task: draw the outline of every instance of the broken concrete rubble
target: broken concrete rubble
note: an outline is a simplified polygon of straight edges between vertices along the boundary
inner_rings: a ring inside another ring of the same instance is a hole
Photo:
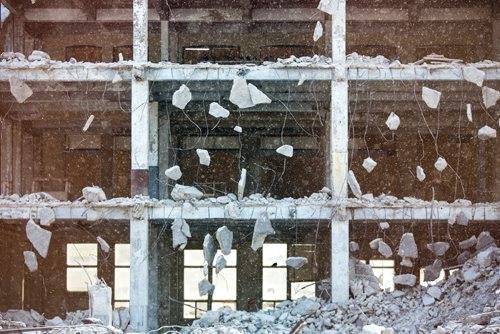
[[[314,31],[313,36],[313,41],[316,42],[323,36],[323,27],[320,21],[317,21]]]
[[[184,200],[188,200],[199,199],[203,197],[203,193],[195,187],[191,186],[186,186],[178,184],[176,184],[173,189],[171,193],[171,196],[173,200],[177,201]]]
[[[382,240],[381,239],[378,243],[378,252],[383,256],[386,258],[388,258],[392,256],[393,254],[392,250],[389,245]]]
[[[186,106],[191,100],[192,99],[192,95],[189,89],[186,85],[183,84],[173,95],[172,98],[172,104],[178,108],[183,110]]]
[[[394,283],[396,284],[408,286],[414,286],[416,283],[416,276],[412,274],[401,274],[403,275],[398,275],[394,276]]]
[[[467,226],[469,222],[469,217],[462,211],[460,211],[457,215],[455,219],[455,220],[458,225]]]
[[[472,111],[472,106],[470,103],[466,105],[466,112],[467,118],[469,122],[473,122]]]
[[[40,225],[45,226],[50,226],[56,220],[55,213],[53,209],[48,207],[44,207],[39,210]]]
[[[240,133],[244,132],[243,131],[242,127],[238,126],[234,126],[233,130],[236,132]]]
[[[295,269],[299,269],[308,263],[308,259],[304,257],[288,257],[285,262],[287,266],[292,268]]]
[[[238,183],[238,200],[242,200],[244,196],[244,192],[246,184],[246,182],[247,170],[244,168],[242,168],[240,176],[240,179]]]
[[[361,189],[357,180],[352,170],[349,170],[347,177],[347,181],[350,188],[354,196],[358,197],[359,199],[362,195]]]
[[[497,131],[494,129],[488,126],[483,126],[478,132],[478,137],[480,140],[484,140],[496,138],[497,136]]]
[[[376,163],[371,157],[366,157],[368,158],[365,158],[362,165],[365,170],[370,174],[377,165],[377,161]]]
[[[89,300],[89,304],[90,316],[94,318],[100,319],[105,326],[110,326],[112,323],[112,289],[106,285],[106,284],[103,280],[99,280],[94,284],[88,287]]]
[[[398,255],[402,257],[404,261],[400,264],[407,266],[413,266],[411,262],[410,257],[414,259],[418,257],[418,251],[416,243],[414,237],[412,233],[406,233],[402,235],[399,246]]]
[[[226,226],[221,226],[223,227],[218,228],[216,232],[216,238],[219,244],[222,254],[227,255],[229,255],[231,252],[233,240],[233,232],[229,230]]]
[[[480,251],[485,249],[491,246],[496,246],[496,244],[495,240],[490,234],[488,231],[482,231],[477,238],[476,249],[476,250]]]
[[[199,282],[198,285],[199,293],[200,297],[206,295],[211,295],[213,292],[215,288],[215,286],[209,282],[205,277],[204,279]]]
[[[359,251],[360,247],[359,249],[359,244],[357,242],[353,241],[352,240],[349,244],[349,248],[350,252],[355,252]]]
[[[52,232],[51,232],[40,227],[31,219],[27,222],[26,229],[26,234],[28,239],[32,244],[33,246],[44,259],[47,255],[50,243]]]
[[[422,182],[423,181],[425,180],[426,176],[426,175],[422,167],[421,166],[417,166],[416,169],[416,175],[418,180]]]
[[[220,273],[226,266],[227,263],[224,256],[223,255],[219,255],[216,260],[216,274]]]
[[[465,66],[467,67],[463,67],[463,69],[464,79],[469,82],[476,84],[479,88],[483,86],[483,82],[485,78],[485,72],[480,70],[477,68],[473,66]]]
[[[389,228],[390,226],[388,222],[381,222],[380,221],[379,226],[382,230],[385,230]]]
[[[272,100],[266,95],[256,87],[252,84],[249,83],[248,86],[249,91],[252,102],[254,105],[263,104],[268,104],[272,102]]]
[[[436,259],[433,263],[432,265],[429,265],[424,268],[424,281],[426,282],[430,282],[434,281],[439,278],[441,272],[442,264],[442,260],[440,259]]]
[[[217,251],[214,241],[213,237],[209,234],[206,234],[203,243],[203,252],[204,258],[207,264],[210,266],[212,265]]]
[[[429,108],[435,109],[438,107],[440,100],[441,96],[441,92],[431,89],[427,87],[423,86],[422,89],[422,98],[423,100]]]
[[[104,192],[100,187],[96,186],[91,186],[93,187],[86,187],[82,189],[82,193],[85,200],[89,203],[93,203],[97,202],[104,201],[106,200],[106,196]]]
[[[464,240],[459,242],[459,248],[462,249],[468,249],[472,247],[476,244],[477,240],[475,236],[474,235],[468,239]]]
[[[28,56],[28,60],[31,61],[47,61],[51,59],[48,53],[45,52],[40,50],[33,50],[31,54]]]
[[[98,236],[96,239],[98,243],[100,246],[101,250],[105,252],[106,253],[108,253],[110,250],[111,249],[109,245],[102,237]]]
[[[334,0],[321,0],[318,6],[318,9],[328,14],[333,15],[335,12],[335,8],[336,4]]]
[[[233,81],[233,84],[231,90],[229,100],[240,108],[243,109],[255,106],[252,100],[248,86],[246,80],[242,77],[237,76]]]
[[[186,239],[191,237],[191,234],[189,226],[185,220],[180,218],[176,218],[173,223],[171,227],[172,233],[172,247],[176,250],[178,246],[180,251],[186,247],[188,239]]]
[[[199,161],[200,165],[209,166],[211,161],[210,156],[207,150],[201,149],[196,149],[196,152],[199,158]]]
[[[12,76],[9,79],[10,86],[10,90],[12,94],[16,99],[18,103],[24,103],[33,93],[32,89],[22,80],[16,77]]]
[[[283,145],[276,149],[276,152],[287,157],[293,157],[293,146],[289,145]]]
[[[387,127],[391,130],[394,131],[398,129],[400,125],[400,119],[398,115],[397,115],[393,112],[391,112],[391,113],[387,119],[386,122]]]
[[[434,165],[437,170],[441,172],[448,166],[447,162],[443,157],[439,157],[436,161]]]
[[[165,175],[169,178],[176,181],[180,179],[182,176],[182,172],[179,166],[177,165],[175,165],[165,170]]]
[[[83,132],[86,132],[89,128],[93,121],[95,117],[94,115],[90,115],[87,120],[82,129]]]
[[[483,102],[486,108],[490,108],[496,105],[497,102],[500,98],[500,92],[494,89],[484,86],[483,85],[482,92]]]
[[[217,118],[227,118],[230,114],[229,110],[226,109],[221,106],[216,102],[212,102],[209,107],[209,114]]]
[[[267,212],[263,212],[259,217],[256,222],[254,228],[252,240],[251,247],[255,252],[260,248],[261,248],[264,243],[267,236],[275,234],[275,232],[272,226],[269,218]]]
[[[427,248],[432,252],[434,253],[434,255],[439,257],[444,255],[446,251],[450,248],[450,244],[447,242],[437,242],[433,243],[427,244]]]
[[[28,251],[24,251],[23,254],[24,258],[24,262],[25,264],[28,268],[30,272],[34,272],[37,271],[38,267],[38,263],[37,260],[36,255],[34,252]]]

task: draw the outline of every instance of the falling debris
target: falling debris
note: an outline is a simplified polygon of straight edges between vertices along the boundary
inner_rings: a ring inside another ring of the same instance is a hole
[[[31,61],[47,61],[51,59],[48,53],[38,50],[33,50],[30,56],[28,56],[28,60]]]
[[[34,272],[37,271],[38,267],[38,264],[37,260],[36,255],[34,252],[30,251],[25,251],[23,252],[25,265],[26,265],[30,272]]]
[[[472,66],[468,66],[463,68],[464,78],[467,81],[475,84],[480,87],[482,87],[485,76],[485,72],[482,71]]]
[[[55,213],[53,209],[48,207],[44,207],[40,209],[39,210],[40,225],[45,226],[50,226],[56,220]]]
[[[425,180],[426,176],[426,175],[422,167],[421,166],[417,166],[416,169],[416,173],[417,179],[421,182]]]
[[[101,320],[103,325],[108,326],[112,325],[112,290],[103,280],[99,280],[94,284],[88,287],[89,300],[89,304],[90,316],[94,318]]]
[[[225,267],[226,267],[227,263],[224,256],[223,255],[219,255],[216,260],[216,274],[220,273]]]
[[[209,107],[209,114],[217,118],[227,118],[230,114],[229,110],[226,109],[221,106],[216,102],[212,102]]]
[[[389,129],[393,131],[397,130],[400,125],[400,118],[393,112],[391,112],[391,113],[386,121],[386,124]]]
[[[317,21],[314,32],[313,37],[313,41],[316,42],[323,36],[323,27],[320,21]]]
[[[432,265],[429,265],[424,268],[424,281],[429,282],[436,281],[434,280],[438,279],[441,273],[442,265],[442,260],[440,259],[436,259],[433,263]]]
[[[101,250],[105,252],[106,253],[108,253],[110,250],[111,249],[109,245],[102,237],[98,236],[96,239],[100,246]]]
[[[242,133],[243,130],[242,129],[240,126],[234,126],[233,130],[236,132],[241,133]]]
[[[190,228],[186,221],[186,220],[179,218],[175,218],[171,227],[172,233],[172,245],[173,249],[179,248],[178,250],[182,251],[186,246],[189,238],[191,237]]]
[[[47,255],[50,243],[52,232],[51,232],[40,227],[31,219],[27,222],[26,229],[26,234],[28,239],[32,244],[33,246],[44,259]]]
[[[438,107],[440,100],[441,96],[441,92],[431,89],[427,87],[423,86],[422,89],[422,98],[423,100],[429,108],[435,109]]]
[[[467,109],[466,110],[467,118],[469,122],[473,122],[472,113],[472,106],[471,104],[467,104],[466,107]]]
[[[259,217],[256,222],[254,228],[252,240],[251,247],[255,252],[260,248],[261,248],[264,243],[267,236],[275,234],[275,232],[272,226],[269,218],[267,212],[263,212]]]
[[[113,78],[112,80],[112,84],[115,84],[123,81],[123,80],[122,76],[118,73],[116,73]]]
[[[352,170],[349,170],[348,174],[347,179],[348,184],[354,196],[358,197],[356,198],[361,198],[362,194],[360,186]]]
[[[377,165],[377,161],[376,163],[371,157],[366,157],[368,158],[365,158],[362,165],[365,170],[370,174]]]
[[[213,292],[215,288],[215,286],[209,282],[205,277],[203,280],[198,283],[199,293],[200,297],[206,295],[211,295]]]
[[[450,244],[447,242],[434,242],[436,243],[427,244],[427,249],[434,253],[435,256],[440,257],[444,255],[446,251],[450,248]]]
[[[322,11],[331,15],[333,15],[334,14],[335,2],[334,0],[321,0],[318,6],[318,9]]]
[[[204,239],[203,246],[203,252],[204,258],[206,262],[208,265],[212,265],[216,254],[216,248],[213,237],[209,234],[206,234]]]
[[[176,201],[185,200],[199,199],[203,197],[203,193],[195,187],[191,186],[187,186],[176,184],[173,189],[171,193],[171,195],[172,199]]]
[[[242,109],[252,107],[256,105],[252,101],[249,88],[246,81],[243,77],[237,76],[233,81],[232,89],[231,90],[229,100],[240,108]]]
[[[301,73],[300,76],[299,80],[297,84],[297,86],[301,86],[305,81],[306,79],[307,81],[307,75],[305,73]]]
[[[90,115],[85,124],[83,128],[82,129],[83,132],[86,132],[88,130],[94,119],[94,115]]]
[[[381,239],[378,243],[378,252],[383,256],[386,258],[388,258],[392,256],[393,254],[391,247],[386,243],[382,240]]]
[[[361,334],[387,334],[394,333],[394,330],[391,328],[386,328],[382,326],[379,326],[375,324],[369,324],[371,325],[367,325],[363,326]]]
[[[219,244],[222,254],[227,255],[229,255],[231,252],[233,240],[233,232],[229,230],[226,226],[221,226],[223,227],[218,228],[216,232],[216,238]]]
[[[497,137],[497,131],[494,129],[488,126],[483,126],[478,132],[478,137],[481,141],[482,140],[492,139]]]
[[[375,239],[371,241],[370,241],[369,245],[371,249],[376,250],[378,247],[378,243],[383,239],[379,238],[377,238]]]
[[[276,152],[287,157],[293,157],[293,146],[289,145],[283,145],[276,149]]]
[[[495,240],[488,231],[482,231],[477,238],[476,248],[477,252],[485,249],[491,246],[496,246],[496,244]]]
[[[14,76],[10,76],[9,78],[10,90],[13,96],[14,96],[18,103],[24,103],[33,93],[32,89],[22,80]]]
[[[182,172],[179,166],[177,165],[176,165],[169,168],[165,171],[165,175],[169,178],[176,181],[180,179],[182,176]]]
[[[465,250],[473,247],[477,242],[477,239],[474,235],[468,239],[464,240],[460,242],[459,243],[459,248]]]
[[[93,203],[97,202],[104,201],[106,200],[106,196],[104,192],[100,187],[96,186],[91,186],[93,187],[86,187],[82,189],[82,192],[83,196],[88,203]]]
[[[494,89],[484,86],[482,89],[483,102],[486,108],[489,108],[495,106],[497,102],[500,98],[500,92]]]
[[[248,84],[248,88],[250,93],[251,100],[254,105],[263,104],[268,104],[272,102],[272,100],[255,86],[252,84]]]
[[[308,259],[305,257],[288,257],[285,262],[287,264],[285,265],[294,269],[299,269],[308,263]]]
[[[210,156],[207,150],[201,149],[196,149],[196,152],[199,158],[199,162],[201,165],[208,166],[210,165]]]
[[[455,221],[456,220],[457,225],[467,226],[469,222],[469,218],[465,212],[461,211],[456,215]]]
[[[355,252],[359,251],[360,247],[359,249],[359,244],[357,242],[353,241],[352,240],[349,244],[349,248],[351,252]]]
[[[441,172],[448,166],[447,162],[444,158],[440,157],[439,157],[435,163],[434,165],[437,170]]]
[[[411,267],[413,266],[411,259],[414,259],[418,257],[418,251],[416,243],[414,237],[412,233],[404,233],[401,238],[399,246],[398,255],[402,257],[403,259],[401,263],[402,266]]]
[[[379,227],[383,230],[385,230],[389,228],[390,226],[388,222],[381,222],[380,224],[379,222]]]
[[[239,182],[238,183],[238,200],[242,200],[244,196],[244,192],[246,184],[246,182],[247,170],[244,168],[242,168]]]
[[[400,275],[397,275],[393,277],[394,284],[404,285],[412,287],[413,286],[416,284],[416,276],[412,274],[404,274]]]
[[[183,110],[186,106],[191,100],[192,99],[192,95],[189,89],[186,85],[183,84],[176,92],[174,92],[172,99],[172,104],[178,108]]]

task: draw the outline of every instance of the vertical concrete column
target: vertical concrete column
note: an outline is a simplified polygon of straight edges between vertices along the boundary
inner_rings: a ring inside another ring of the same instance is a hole
[[[329,136],[330,140],[329,162],[330,182],[333,198],[340,200],[347,197],[348,151],[348,87],[346,61],[346,0],[334,0],[334,12],[331,23],[332,51],[332,59],[335,66],[335,76],[331,84],[331,108]],[[348,246],[349,240],[349,221],[340,209],[338,214],[334,217],[331,223],[331,274],[332,301],[337,302],[347,301],[349,296],[349,268],[348,264],[349,250]]]
[[[158,102],[155,101],[149,104],[149,151],[148,155],[149,169],[149,196],[152,198],[159,198],[158,185],[159,187],[159,172],[158,151],[159,153],[158,144]]]
[[[12,189],[13,193],[17,194],[21,194],[22,178],[22,169],[21,165],[22,159],[22,128],[21,121],[14,121],[12,128]]]
[[[0,189],[0,194],[11,194],[13,186],[13,173],[12,168],[13,166],[12,161],[13,153],[12,151],[13,147],[12,142],[13,144],[12,122],[5,118],[0,124],[0,142],[1,148],[0,177],[1,184]]]
[[[161,57],[161,61],[169,61],[169,21],[165,20],[163,22],[163,19],[160,23],[160,39]]]

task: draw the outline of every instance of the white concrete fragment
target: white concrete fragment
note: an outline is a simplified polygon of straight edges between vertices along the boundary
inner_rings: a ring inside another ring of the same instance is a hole
[[[476,256],[476,260],[479,265],[480,268],[487,268],[491,266],[494,260],[496,251],[496,247],[491,247],[481,252]]]
[[[478,68],[472,66],[468,66],[463,68],[464,79],[469,82],[473,83],[480,87],[482,87],[485,76],[485,72],[478,69]]]
[[[358,197],[356,198],[361,198],[362,194],[360,186],[352,170],[349,170],[347,177],[347,181],[350,188],[354,196]]]
[[[231,90],[229,100],[234,104],[243,109],[255,106],[252,100],[249,89],[246,80],[242,77],[237,76],[233,81],[232,89]]]
[[[335,12],[335,3],[337,3],[333,0],[321,0],[318,6],[318,9],[322,11],[331,15],[333,15]]]
[[[435,109],[438,107],[440,100],[441,96],[441,92],[431,89],[427,87],[423,86],[422,89],[422,98],[423,100],[429,108]]]
[[[252,84],[248,84],[248,88],[250,93],[251,100],[254,105],[263,104],[268,104],[272,102],[272,100],[255,86]]]
[[[192,94],[187,86],[183,84],[173,95],[172,98],[172,104],[180,109],[184,109],[189,102],[190,102],[192,98]]]
[[[434,255],[439,257],[444,255],[449,248],[450,248],[450,244],[448,242],[444,242],[440,241],[442,242],[438,242],[427,244],[427,249],[428,249],[435,254]]]
[[[99,280],[94,284],[88,287],[90,317],[98,319],[102,321],[103,325],[110,326],[112,322],[112,289],[106,285],[105,281]]]
[[[283,145],[276,149],[276,152],[287,157],[293,157],[293,146],[289,145]]]
[[[227,118],[230,114],[229,110],[228,110],[224,108],[216,102],[212,102],[209,107],[209,114],[217,118]]]
[[[410,286],[414,286],[416,283],[416,276],[412,274],[404,274],[400,275],[395,275],[393,279],[394,283],[396,284]]]
[[[323,36],[323,27],[320,21],[317,21],[313,35],[313,41],[316,42]]]
[[[442,294],[442,290],[438,287],[436,286],[432,286],[427,289],[427,294],[433,297],[433,298],[438,300],[441,299]]]
[[[418,252],[417,245],[414,238],[413,233],[404,233],[401,238],[399,246],[398,255],[402,257],[417,258],[418,256]]]
[[[104,201],[106,200],[106,196],[104,192],[100,187],[96,186],[91,186],[93,187],[86,187],[82,189],[82,192],[83,196],[88,203],[92,203],[97,202]]]
[[[180,251],[186,247],[188,239],[191,237],[190,228],[186,221],[186,220],[179,218],[175,218],[173,223],[171,227],[172,233],[172,246],[175,250],[178,246]]]
[[[176,165],[169,168],[165,171],[165,175],[169,178],[175,180],[179,180],[182,176],[182,172],[179,166],[177,165]]]
[[[251,247],[255,252],[260,248],[261,248],[264,243],[265,239],[268,235],[272,235],[276,233],[275,232],[272,226],[269,218],[267,212],[262,212],[256,222],[254,228]]]
[[[417,166],[416,169],[416,173],[417,179],[421,182],[425,180],[426,176],[426,175],[422,167],[421,166]]]
[[[45,226],[50,226],[56,220],[55,213],[53,209],[48,207],[44,207],[40,209],[39,210],[40,225]]]
[[[301,86],[305,81],[306,80],[308,79],[307,75],[305,73],[301,73],[300,76],[299,80],[297,84],[297,86]]]
[[[472,106],[471,104],[467,104],[466,106],[466,110],[467,118],[469,122],[473,122],[472,113]]]
[[[44,61],[49,60],[51,59],[49,55],[46,52],[38,50],[33,50],[29,57],[28,58],[29,61]]]
[[[387,127],[391,130],[394,131],[398,129],[400,125],[400,119],[398,115],[397,115],[393,112],[391,112],[391,113],[387,119],[386,122]]]
[[[434,304],[435,300],[433,297],[427,294],[424,294],[422,297],[422,301],[424,306],[430,306],[430,305]]]
[[[477,238],[476,249],[479,251],[496,244],[495,240],[488,231],[482,231]]]
[[[185,200],[199,199],[203,197],[203,193],[195,187],[191,186],[187,186],[176,184],[173,189],[171,193],[171,195],[172,199],[176,201]]]
[[[435,281],[435,280],[439,278],[442,266],[442,262],[441,259],[436,259],[433,263],[432,265],[429,265],[424,268],[424,281],[429,282]]]
[[[212,284],[205,278],[206,279],[204,279],[198,283],[199,293],[200,297],[208,294],[212,294],[215,288],[216,287]]]
[[[464,240],[459,242],[459,248],[464,250],[472,247],[476,244],[477,240],[475,236],[474,235],[468,239]]]
[[[391,247],[388,245],[382,240],[381,239],[378,243],[378,252],[383,256],[386,258],[388,258],[392,256],[393,254]]]
[[[242,133],[243,129],[239,126],[234,126],[233,130],[236,132],[241,133]]]
[[[376,163],[371,157],[366,157],[368,158],[365,158],[362,165],[365,170],[370,174],[377,165],[377,161]]]
[[[370,241],[369,245],[372,250],[374,250],[378,249],[378,246],[379,242],[383,239],[379,238],[377,238],[375,239],[371,241]]]
[[[483,126],[478,132],[478,137],[480,140],[484,140],[496,138],[497,137],[497,133],[496,129],[494,129],[488,126]]]
[[[349,248],[351,252],[355,252],[359,251],[360,247],[359,249],[359,244],[357,242],[353,241],[352,240],[349,244]]]
[[[444,158],[440,157],[436,160],[434,166],[437,170],[441,172],[448,166],[447,162]]]
[[[98,236],[96,239],[100,246],[101,250],[105,252],[106,253],[108,253],[110,250],[111,249],[109,245],[102,237]]]
[[[118,73],[116,73],[113,78],[112,80],[112,84],[115,84],[123,81],[123,80],[122,76]]]
[[[244,168],[242,168],[240,176],[240,179],[238,183],[238,200],[242,200],[244,196],[244,192],[246,184],[246,182],[247,170]]]
[[[494,89],[485,86],[482,88],[482,92],[483,102],[486,108],[489,108],[495,106],[497,102],[500,98],[500,92]]]
[[[467,226],[469,222],[469,217],[464,211],[461,211],[457,214],[456,218],[456,222],[458,225]]]
[[[37,260],[36,255],[34,252],[30,251],[25,251],[23,252],[25,265],[27,266],[30,272],[35,272],[38,268],[38,264]]]
[[[45,325],[46,326],[59,326],[64,325],[64,321],[58,316],[56,316],[50,319],[46,320]]]
[[[369,324],[371,325],[367,325],[363,326],[361,334],[382,334],[382,331],[386,328],[384,327],[373,324]]]
[[[302,316],[308,316],[316,312],[321,306],[321,304],[311,299],[309,299],[303,298],[298,300],[295,306],[290,313]]]
[[[210,156],[207,150],[201,149],[196,149],[196,152],[199,158],[199,161],[200,165],[209,166],[210,164]]]
[[[10,76],[9,78],[10,90],[11,94],[14,96],[18,103],[24,103],[33,93],[32,89],[22,80],[14,76]]]
[[[220,273],[225,267],[226,267],[227,263],[223,255],[219,255],[216,260],[216,274]]]
[[[206,234],[204,239],[203,246],[203,252],[204,258],[207,264],[210,266],[212,265],[217,251],[213,237],[209,234]]]
[[[381,222],[380,224],[379,222],[379,227],[383,230],[385,230],[389,228],[390,226],[388,222]]]
[[[216,232],[216,238],[219,244],[222,254],[227,255],[229,255],[231,252],[233,240],[233,232],[229,230],[226,226],[221,226],[223,227],[218,228]]]
[[[288,257],[285,262],[287,266],[295,269],[299,269],[308,263],[308,259],[305,257]]]
[[[84,132],[86,132],[88,130],[94,119],[95,118],[94,115],[90,115],[83,127],[82,130]]]
[[[463,276],[464,280],[468,282],[472,282],[478,279],[481,275],[481,274],[478,269],[474,266],[473,266],[469,268],[464,272],[463,271]]]
[[[34,247],[43,258],[47,257],[48,250],[50,243],[52,232],[46,230],[40,227],[31,219],[27,222],[26,229],[26,233],[27,237],[30,241]]]

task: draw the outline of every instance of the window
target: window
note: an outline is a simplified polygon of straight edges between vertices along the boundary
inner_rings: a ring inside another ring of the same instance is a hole
[[[183,313],[184,319],[191,319],[200,318],[204,313],[204,311],[211,309],[215,310],[221,307],[226,306],[236,311],[236,298],[237,292],[236,288],[237,280],[237,273],[236,269],[237,261],[237,251],[232,249],[230,255],[225,256],[227,264],[225,268],[217,275],[214,267],[208,279],[216,286],[210,302],[207,295],[199,297],[198,283],[204,278],[203,271],[204,258],[203,255],[203,250],[184,250],[184,283],[183,290],[185,303]],[[214,259],[214,266],[217,259],[222,254],[219,249]]]
[[[380,286],[383,290],[389,289],[389,291],[394,291],[394,284],[393,280],[394,274],[394,260],[370,259],[369,263],[373,271],[374,275],[378,278]]]
[[[130,244],[115,244],[115,258],[114,262],[115,266],[114,273],[114,308],[123,307],[129,307],[130,293]]]
[[[85,292],[88,290],[88,286],[95,282],[97,275],[97,243],[67,243],[66,255],[67,259],[66,264],[67,265],[66,272],[66,283],[67,291],[72,292]]]
[[[291,251],[292,251],[290,256],[299,257],[304,257],[308,259],[308,263],[299,269],[298,270],[290,269],[288,271],[288,276],[290,283],[291,296],[292,301],[298,299],[304,296],[307,297],[315,297],[316,293],[316,285],[314,278],[312,267],[314,260],[314,245],[310,244],[292,244]]]
[[[263,303],[262,308],[265,309],[274,308],[277,303],[287,299],[287,270],[285,261],[287,257],[287,244],[264,244],[262,253],[263,267],[263,284],[262,288],[263,298]]]

